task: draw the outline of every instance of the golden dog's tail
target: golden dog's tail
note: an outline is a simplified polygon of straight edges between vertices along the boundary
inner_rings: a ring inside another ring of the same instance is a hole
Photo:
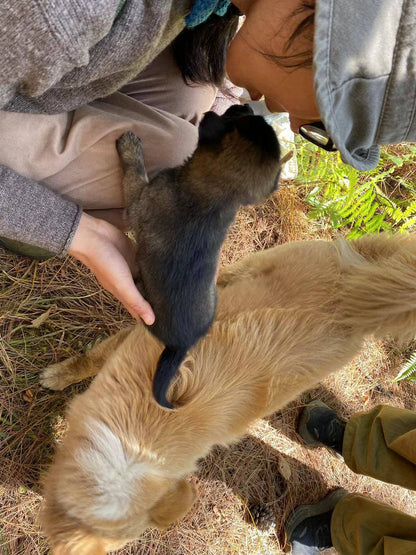
[[[363,335],[374,334],[378,336],[390,335],[400,338],[407,339],[416,333],[416,234],[389,236],[382,234],[376,236],[367,236],[352,242],[342,240],[336,243],[341,262],[340,315],[342,322]]]

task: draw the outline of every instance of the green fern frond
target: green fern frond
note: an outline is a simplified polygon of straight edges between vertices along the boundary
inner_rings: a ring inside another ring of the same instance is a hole
[[[416,350],[404,364],[401,369],[399,373],[394,380],[395,383],[404,379],[411,379],[412,381],[416,380]]]
[[[400,229],[402,231],[406,230],[410,227],[415,225],[416,227],[416,215],[411,218],[407,219]]]
[[[325,152],[301,140],[298,143],[298,156],[299,174],[296,181],[309,190],[306,196],[306,201],[312,208],[309,217],[316,219],[329,218],[331,225],[335,228],[347,227],[349,231],[349,238],[359,237],[365,233],[374,233],[382,231],[405,231],[416,226],[416,184],[393,173],[405,163],[416,162],[416,146],[403,144],[403,155],[390,154],[387,150],[382,152],[382,160],[378,167],[368,172],[359,172],[350,166],[342,163],[338,154]],[[390,189],[388,185],[393,174],[395,181],[406,194],[396,198],[388,193]]]
[[[416,215],[416,200],[409,203],[403,213],[403,217],[405,218],[408,218],[414,215]]]

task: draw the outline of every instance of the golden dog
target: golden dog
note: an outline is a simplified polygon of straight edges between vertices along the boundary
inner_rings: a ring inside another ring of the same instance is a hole
[[[99,373],[89,389],[71,402],[68,414],[69,430],[45,479],[45,506],[42,517],[43,528],[55,553],[76,555],[104,553],[138,537],[148,527],[164,528],[184,515],[191,507],[196,493],[185,477],[195,469],[196,461],[217,444],[229,444],[243,434],[254,420],[276,411],[295,397],[350,361],[360,350],[364,337],[370,334],[408,336],[416,331],[416,236],[410,236],[369,236],[351,243],[341,240],[333,243],[321,241],[291,243],[258,253],[222,271],[219,278],[219,301],[217,319],[208,335],[191,350],[169,392],[169,396],[179,410],[169,411],[158,406],[152,396],[153,373],[163,346],[140,324],[109,338],[86,355],[75,357],[46,369],[40,380],[45,387],[61,389],[74,382]]]

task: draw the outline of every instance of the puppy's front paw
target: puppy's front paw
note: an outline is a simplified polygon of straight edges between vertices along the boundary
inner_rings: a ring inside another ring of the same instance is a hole
[[[45,388],[53,390],[58,391],[62,390],[76,381],[73,374],[67,364],[68,360],[63,362],[51,365],[45,368],[41,373],[39,381],[41,386]]]
[[[116,142],[117,150],[123,162],[124,163],[130,165],[137,165],[138,161],[142,159],[142,142],[135,134],[131,132],[127,132],[122,135]]]

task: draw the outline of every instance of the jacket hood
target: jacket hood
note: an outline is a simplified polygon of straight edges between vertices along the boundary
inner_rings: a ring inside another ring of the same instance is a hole
[[[322,119],[329,134],[339,150],[343,161],[361,171],[370,170],[377,166],[380,155],[380,145],[416,141],[416,2],[412,0],[350,0],[346,1],[326,0],[316,0],[314,51],[314,75],[315,95]]]

